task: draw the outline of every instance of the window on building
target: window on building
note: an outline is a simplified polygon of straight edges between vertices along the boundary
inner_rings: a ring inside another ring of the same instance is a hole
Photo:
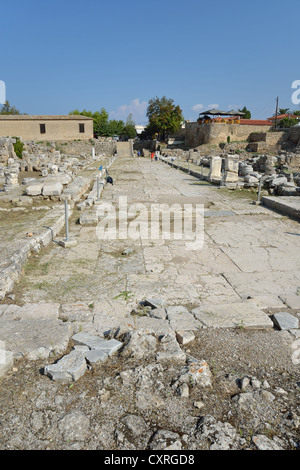
[[[79,125],[79,131],[80,133],[84,133],[85,131],[85,125],[81,123]]]
[[[41,134],[45,134],[46,132],[46,125],[44,124],[40,124],[40,132]]]

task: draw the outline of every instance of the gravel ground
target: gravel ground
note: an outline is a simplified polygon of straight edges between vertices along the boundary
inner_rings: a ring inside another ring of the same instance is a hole
[[[56,383],[43,374],[43,367],[59,358],[33,362],[20,360],[8,374],[0,379],[0,450],[84,449],[111,450],[140,450],[265,449],[300,449],[300,422],[299,403],[300,379],[299,366],[292,361],[292,345],[295,339],[288,331],[236,329],[201,329],[192,343],[182,347],[187,354],[207,362],[212,374],[212,387],[203,387],[190,383],[188,387],[188,396],[180,395],[174,384],[183,366],[175,363],[166,365],[156,361],[154,355],[145,355],[143,359],[125,356],[121,350],[103,364],[93,366],[77,381],[71,384]]]

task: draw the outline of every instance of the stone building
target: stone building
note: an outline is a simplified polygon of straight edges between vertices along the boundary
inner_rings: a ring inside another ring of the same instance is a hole
[[[206,123],[190,122],[186,123],[185,132],[185,145],[189,147],[196,147],[205,144],[215,144],[217,145],[223,142],[227,142],[229,136],[231,141],[246,141],[251,133],[256,132],[268,132],[272,126],[272,122],[265,120],[257,120],[239,119],[238,123],[232,123],[219,121]]]
[[[42,141],[50,141],[83,139],[89,139],[93,138],[93,119],[82,115],[0,115],[0,137],[19,137],[25,140]]]

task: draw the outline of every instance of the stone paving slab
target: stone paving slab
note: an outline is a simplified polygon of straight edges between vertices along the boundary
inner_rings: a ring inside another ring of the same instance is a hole
[[[213,328],[238,328],[273,328],[273,323],[266,313],[259,309],[256,305],[248,303],[242,302],[241,303],[231,304],[210,305],[205,307],[200,307],[192,310],[193,315],[200,321],[203,326]]]
[[[185,307],[181,306],[173,306],[166,308],[167,318],[171,327],[175,331],[179,330],[183,331],[196,330],[201,327],[201,323],[195,319],[195,318]]]
[[[288,307],[292,309],[298,309],[300,312],[300,286],[298,291],[298,288],[296,292],[296,293],[284,295],[280,295],[280,298],[284,304]]]
[[[292,315],[286,312],[279,312],[274,314],[272,318],[276,326],[281,330],[298,329],[299,327],[299,319]]]
[[[70,337],[73,331],[71,324],[57,320],[48,319],[28,319],[16,321],[2,320],[1,318],[0,340],[4,341],[7,349],[13,352],[15,358],[27,357],[30,361],[42,358],[48,358],[51,354],[55,354],[64,352],[68,345]]]
[[[20,306],[11,304],[9,305],[4,304],[0,305],[0,314],[1,320],[11,321],[24,320],[44,319],[51,320],[49,319],[56,320],[59,318],[59,312],[60,304],[52,303],[40,303],[36,304],[30,303]]]
[[[100,350],[104,352],[108,356],[110,356],[122,347],[122,343],[114,339],[106,340],[95,335],[83,332],[75,334],[72,338],[75,344],[88,346],[92,350]]]

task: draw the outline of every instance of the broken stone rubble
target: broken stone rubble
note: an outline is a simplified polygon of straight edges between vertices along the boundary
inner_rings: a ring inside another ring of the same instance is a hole
[[[49,376],[54,381],[63,381],[67,382],[72,381],[76,381],[86,373],[88,363],[92,364],[101,361],[105,361],[110,356],[122,347],[122,343],[116,340],[103,340],[102,338],[82,332],[74,335],[72,339],[75,345],[74,349],[56,363],[44,367],[44,374]]]

